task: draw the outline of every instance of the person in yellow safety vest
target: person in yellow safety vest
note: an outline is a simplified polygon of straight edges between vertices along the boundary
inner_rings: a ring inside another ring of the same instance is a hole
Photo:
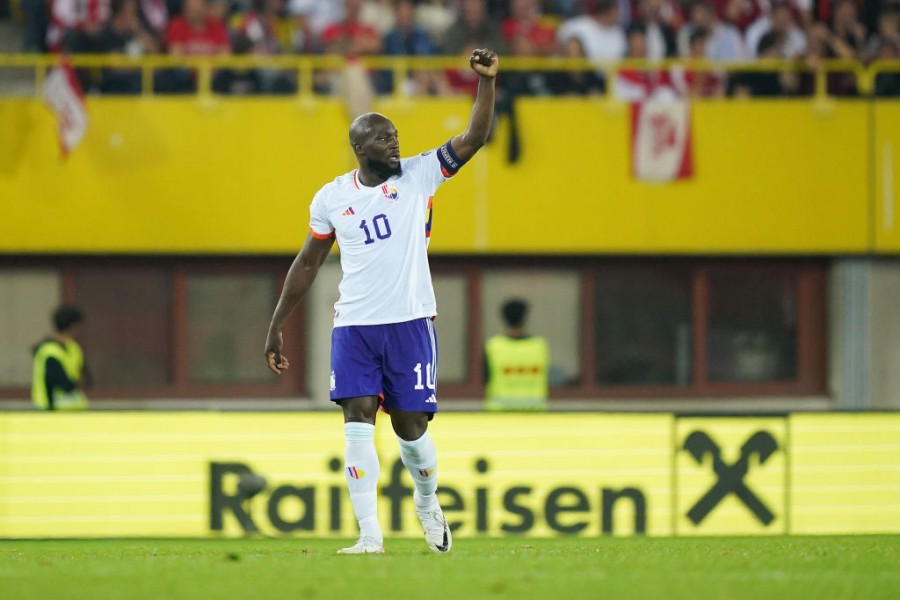
[[[84,389],[89,382],[89,377],[84,361],[83,350],[74,338],[83,320],[81,311],[76,307],[64,306],[57,309],[53,314],[54,333],[37,344],[33,349],[32,400],[38,410],[85,410],[88,404]]]
[[[486,409],[494,411],[517,410],[528,410],[541,411],[547,409],[547,400],[549,393],[548,374],[550,366],[550,355],[548,343],[543,337],[528,335],[524,329],[528,306],[524,300],[512,299],[503,304],[501,312],[506,325],[506,333],[492,337],[486,342],[485,351],[486,385]]]

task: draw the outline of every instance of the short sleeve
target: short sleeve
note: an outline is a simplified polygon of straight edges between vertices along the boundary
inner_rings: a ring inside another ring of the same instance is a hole
[[[310,233],[315,237],[321,239],[326,239],[334,236],[334,227],[328,216],[322,191],[319,191],[314,197],[310,207]]]
[[[416,171],[417,176],[428,188],[429,193],[433,193],[440,185],[455,175],[464,164],[456,155],[449,141],[436,149],[424,153],[414,158],[409,166]]]

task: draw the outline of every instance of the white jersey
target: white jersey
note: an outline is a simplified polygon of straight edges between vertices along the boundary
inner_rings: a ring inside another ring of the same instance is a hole
[[[343,275],[339,288],[340,297],[335,306],[334,326],[369,325],[397,323],[436,315],[436,304],[427,256],[427,244],[430,234],[432,197],[438,187],[460,167],[447,153],[448,143],[440,148],[400,161],[401,173],[374,187],[363,186],[356,170],[339,177],[316,192],[310,207],[310,231],[315,237],[326,238],[334,235],[339,245]]]

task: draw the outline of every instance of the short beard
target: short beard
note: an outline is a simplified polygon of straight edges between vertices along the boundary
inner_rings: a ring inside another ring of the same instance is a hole
[[[399,176],[402,171],[400,163],[397,167],[391,167],[387,164],[377,164],[371,165],[371,169],[381,178],[386,180],[394,176]]]

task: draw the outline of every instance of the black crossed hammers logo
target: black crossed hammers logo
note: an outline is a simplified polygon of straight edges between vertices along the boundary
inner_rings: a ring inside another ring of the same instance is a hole
[[[774,437],[766,431],[756,431],[741,447],[740,457],[730,466],[722,458],[721,448],[706,432],[698,430],[691,433],[685,440],[683,447],[694,458],[698,464],[702,464],[704,458],[708,453],[712,458],[712,466],[717,478],[716,482],[694,505],[687,513],[688,518],[697,526],[729,493],[734,493],[763,525],[768,525],[774,520],[774,516],[768,508],[743,480],[749,469],[749,460],[751,456],[758,455],[760,465],[764,463],[778,450],[778,444]]]

